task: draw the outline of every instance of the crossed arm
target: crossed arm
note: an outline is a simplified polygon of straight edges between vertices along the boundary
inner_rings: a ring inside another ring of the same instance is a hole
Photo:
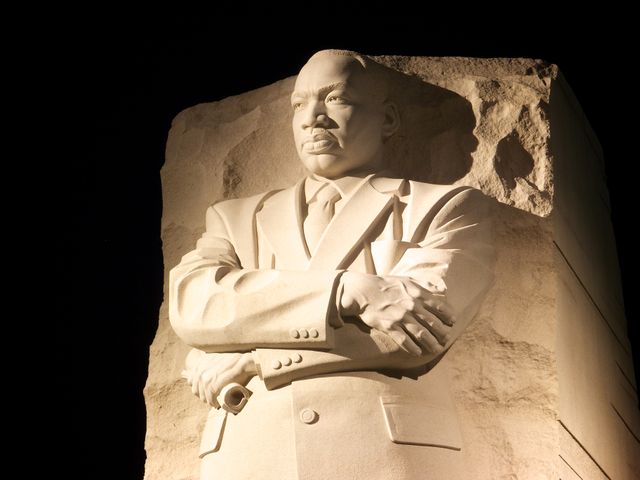
[[[447,349],[464,328],[474,312],[474,305],[491,281],[492,257],[488,228],[486,199],[476,190],[466,190],[449,200],[430,223],[422,239],[409,249],[387,277],[344,271],[287,271],[242,269],[224,224],[213,207],[207,214],[207,231],[196,246],[171,273],[170,298],[170,319],[176,332],[184,341],[197,349],[188,356],[186,375],[195,394],[215,406],[215,395],[225,385],[234,381],[245,384],[258,373],[268,388],[275,388],[298,378],[341,371],[390,369],[405,369],[428,363]]]

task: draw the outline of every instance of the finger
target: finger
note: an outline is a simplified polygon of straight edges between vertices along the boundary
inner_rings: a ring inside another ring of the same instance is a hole
[[[432,334],[423,327],[419,327],[414,324],[406,324],[404,327],[423,348],[426,353],[439,353],[443,350],[442,346]]]
[[[407,313],[403,318],[403,327],[413,338],[416,342],[424,347],[427,352],[433,353],[437,353],[442,350],[442,347],[435,335],[432,334],[419,320],[415,314],[411,313]]]
[[[443,300],[435,298],[430,295],[422,298],[422,307],[430,312],[434,315],[438,317],[444,323],[450,326],[455,322],[455,317],[453,308],[449,304]]]
[[[212,404],[212,400],[213,394],[212,389],[211,389],[209,384],[206,384],[204,388],[205,398],[206,402],[211,405]]]
[[[404,350],[408,353],[416,356],[420,356],[422,354],[422,350],[418,344],[404,331],[400,325],[394,325],[387,332],[388,335]]]
[[[192,377],[190,371],[186,370],[182,370],[181,375],[181,377],[185,379],[188,384],[191,385],[192,383]]]
[[[406,292],[413,298],[427,298],[433,296],[437,296],[436,298],[442,297],[446,289],[430,281],[426,281],[426,287],[415,280],[408,278],[403,278],[401,282],[404,287]]]
[[[423,287],[418,283],[409,278],[398,278],[397,281],[398,286],[401,286],[406,293],[408,295],[412,298],[423,298],[429,295],[430,292]]]
[[[192,393],[197,396],[198,396],[199,382],[200,384],[199,379],[193,379],[192,377],[191,389]]]
[[[429,332],[435,336],[441,345],[445,345],[449,339],[449,336],[451,328],[445,324],[436,316],[425,310],[416,309],[418,310],[413,313],[416,319],[429,330]]]
[[[415,324],[409,323],[404,323],[403,326],[404,330],[409,334],[414,342],[421,346],[424,351],[429,352],[431,351],[431,347],[423,338],[424,327]]]
[[[207,402],[206,391],[205,384],[206,383],[201,380],[198,384],[198,394],[199,398],[204,402]]]
[[[216,397],[217,397],[218,392],[214,391],[214,389],[209,386],[208,385],[205,389],[206,399],[207,403],[213,407],[216,408],[220,408],[220,406],[218,402]]]
[[[427,309],[437,316],[442,318],[445,323],[449,324],[453,324],[454,318],[454,309],[445,301],[441,290],[436,289],[435,294],[433,289],[427,289],[419,283],[411,279],[402,279],[401,283],[408,295],[412,298],[422,302],[423,307]],[[433,282],[427,282],[430,287],[434,287]]]
[[[204,384],[204,392],[205,396],[202,400],[210,405],[215,408],[219,408],[220,406],[217,400],[218,391],[215,387],[216,382],[213,378],[209,378]]]

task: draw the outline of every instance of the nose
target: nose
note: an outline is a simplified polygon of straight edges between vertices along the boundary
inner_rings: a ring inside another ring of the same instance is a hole
[[[303,120],[301,125],[303,129],[320,127],[329,128],[329,118],[327,115],[324,102],[319,102],[312,102],[307,106]]]

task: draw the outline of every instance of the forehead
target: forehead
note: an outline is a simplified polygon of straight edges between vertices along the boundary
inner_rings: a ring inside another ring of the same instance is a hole
[[[312,59],[302,68],[297,78],[294,89],[294,93],[308,93],[315,92],[323,88],[336,83],[344,83],[349,87],[360,89],[370,89],[370,82],[366,70],[355,58],[347,56],[327,55]]]

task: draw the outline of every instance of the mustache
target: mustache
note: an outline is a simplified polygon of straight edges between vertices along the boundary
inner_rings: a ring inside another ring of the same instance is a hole
[[[323,140],[329,140],[337,143],[337,139],[332,133],[325,129],[321,128],[313,128],[310,134],[303,139],[302,143],[315,142]]]

